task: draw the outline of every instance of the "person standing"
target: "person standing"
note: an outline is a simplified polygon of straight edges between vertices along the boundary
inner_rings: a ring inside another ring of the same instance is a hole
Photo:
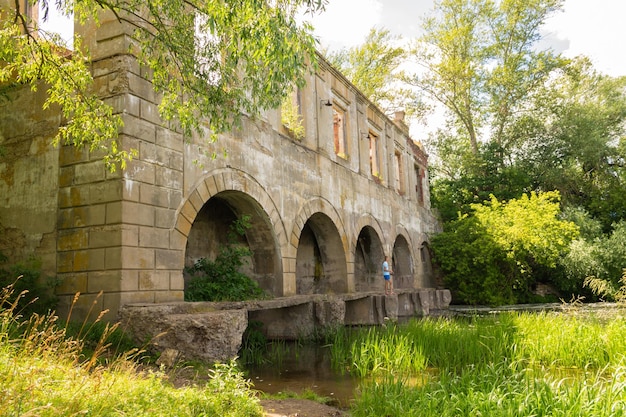
[[[384,260],[382,265],[383,275],[385,282],[385,295],[394,295],[393,288],[393,283],[392,278],[393,272],[389,264],[389,257],[385,255]]]

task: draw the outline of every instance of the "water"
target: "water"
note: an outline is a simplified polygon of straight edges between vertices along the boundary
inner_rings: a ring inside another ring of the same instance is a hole
[[[300,394],[307,391],[311,391],[319,395],[330,399],[329,404],[343,408],[348,408],[355,395],[355,390],[358,384],[358,379],[344,373],[332,369],[331,364],[329,347],[307,345],[288,344],[279,349],[280,353],[273,354],[269,353],[263,365],[245,365],[246,376],[253,382],[255,389],[270,394],[275,394],[289,392]]]

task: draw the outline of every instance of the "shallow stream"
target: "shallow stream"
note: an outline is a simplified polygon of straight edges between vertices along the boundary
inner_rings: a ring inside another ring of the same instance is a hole
[[[261,365],[246,365],[244,369],[248,378],[253,382],[254,388],[262,392],[273,394],[290,392],[300,394],[310,390],[320,396],[330,398],[329,404],[344,408],[348,408],[354,396],[358,383],[358,379],[344,373],[331,369],[330,347],[306,345],[288,344],[277,353],[269,355]]]

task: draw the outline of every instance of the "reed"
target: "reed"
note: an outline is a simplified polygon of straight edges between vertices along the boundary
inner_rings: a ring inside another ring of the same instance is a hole
[[[419,353],[430,367],[435,367],[438,372],[422,373],[411,371],[408,365],[395,363],[401,371],[378,373],[378,377],[364,379],[359,389],[361,395],[355,400],[352,410],[353,417],[378,415],[385,416],[448,416],[471,415],[508,416],[626,416],[626,321],[619,312],[612,316],[590,312],[573,311],[566,313],[512,313],[458,320],[454,319],[415,320],[394,330],[391,334],[386,329],[373,338],[371,329],[350,336],[353,343],[368,342],[377,346],[367,346],[367,355],[358,350],[350,352],[355,361],[353,372],[362,375],[362,369],[372,370],[388,361],[387,343],[399,343],[400,351],[405,350],[409,340],[412,349]]]

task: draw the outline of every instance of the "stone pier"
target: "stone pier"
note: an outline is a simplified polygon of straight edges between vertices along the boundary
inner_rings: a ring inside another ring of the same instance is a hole
[[[120,312],[122,325],[140,344],[149,341],[147,348],[153,352],[184,359],[192,359],[210,362],[227,361],[237,355],[242,342],[242,336],[249,323],[260,323],[260,328],[267,339],[293,340],[310,337],[317,331],[340,326],[361,326],[382,325],[385,321],[428,316],[449,308],[451,297],[449,290],[422,289],[417,290],[399,290],[396,295],[386,296],[379,293],[359,293],[328,295],[307,295],[277,298],[270,300],[239,302],[210,302],[143,304],[130,304],[123,307]]]

